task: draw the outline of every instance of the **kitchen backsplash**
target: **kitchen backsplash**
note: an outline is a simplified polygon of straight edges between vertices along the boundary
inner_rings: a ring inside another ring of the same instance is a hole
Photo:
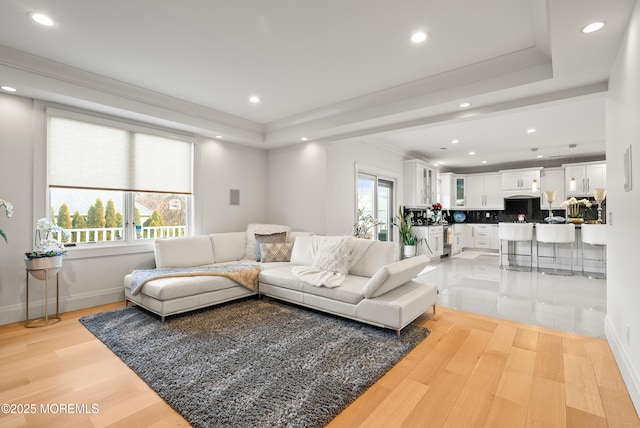
[[[460,211],[464,213],[465,223],[479,223],[496,224],[500,222],[516,222],[518,219],[518,214],[525,214],[525,221],[530,222],[543,222],[548,217],[549,213],[548,209],[540,208],[539,200],[533,199],[522,204],[512,203],[505,207],[505,210],[442,210],[441,215],[442,219],[449,223],[455,223],[453,216],[456,211]],[[428,214],[428,210],[421,208],[405,208],[405,216],[409,211],[413,212],[413,225],[418,226],[431,224]],[[598,219],[597,204],[592,199],[592,207],[583,209],[584,217],[585,221],[592,221]],[[553,216],[565,217],[567,212],[563,209],[553,209]],[[606,224],[606,199],[602,205],[602,210],[603,220]]]

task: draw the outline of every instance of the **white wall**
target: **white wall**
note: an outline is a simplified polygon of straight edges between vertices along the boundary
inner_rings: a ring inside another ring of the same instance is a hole
[[[607,316],[605,320],[605,332],[636,407],[640,413],[640,267],[637,254],[640,235],[636,214],[640,211],[640,110],[640,3],[637,3],[625,37],[620,47],[609,81],[609,91],[606,109],[607,147],[607,203],[609,227],[607,257],[608,262],[607,295]],[[629,193],[623,190],[623,153],[629,145],[633,145],[633,189]]]
[[[355,178],[356,164],[396,176],[400,189],[403,172],[403,157],[399,154],[372,144],[363,139],[345,140],[327,144],[310,143],[268,151],[268,178],[269,188],[268,217],[270,222],[290,225],[295,229],[312,231],[316,233],[333,235],[352,234],[355,214]],[[400,197],[396,202],[403,203]]]
[[[228,232],[245,230],[248,223],[263,223],[267,221],[267,183],[265,179],[267,175],[267,155],[265,150],[256,149],[215,140],[201,140],[196,150],[196,177],[195,181],[197,206],[196,211],[198,219],[196,233]],[[230,189],[236,189],[240,191],[240,205],[230,205]]]
[[[268,151],[268,201],[267,206],[269,223],[289,225],[295,230],[311,231],[318,234],[326,234],[327,184],[327,145],[315,143],[308,143]]]
[[[46,216],[44,199],[45,191],[42,181],[43,171],[34,171],[34,164],[43,165],[43,119],[42,105],[30,99],[0,93],[0,197],[13,203],[16,211],[10,220],[0,212],[0,227],[8,235],[9,243],[0,242],[0,324],[21,321],[25,318],[25,276],[23,253],[32,249],[34,219]],[[203,139],[197,142],[195,165],[195,200],[199,202],[195,208],[195,233],[244,230],[249,222],[266,222],[267,166],[266,151]],[[60,311],[64,312],[124,300],[122,282],[125,275],[133,269],[153,267],[153,252],[114,254],[99,257],[87,256],[87,252],[69,251],[60,274]],[[41,314],[42,288],[34,279],[30,299],[31,317]],[[240,206],[229,206],[229,189],[240,189]]]

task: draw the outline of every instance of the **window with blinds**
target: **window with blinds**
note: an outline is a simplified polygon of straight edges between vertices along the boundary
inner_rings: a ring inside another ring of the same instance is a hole
[[[159,131],[82,115],[48,110],[48,142],[47,171],[51,220],[69,232],[69,238],[59,235],[58,239],[73,243],[98,242],[131,242],[142,239],[180,237],[188,235],[188,222],[191,203],[192,185],[193,143],[185,139],[175,138]]]

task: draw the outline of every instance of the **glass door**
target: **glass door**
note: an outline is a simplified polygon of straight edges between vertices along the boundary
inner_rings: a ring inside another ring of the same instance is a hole
[[[364,230],[363,237],[370,239],[377,239],[383,241],[393,241],[393,235],[391,227],[394,212],[393,205],[394,196],[393,192],[394,182],[390,180],[386,180],[370,174],[359,173],[357,187],[357,207],[360,218],[355,220],[370,219],[364,221]]]

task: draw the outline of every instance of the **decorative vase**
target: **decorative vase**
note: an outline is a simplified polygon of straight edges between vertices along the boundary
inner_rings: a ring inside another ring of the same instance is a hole
[[[50,278],[57,273],[62,266],[62,255],[50,257],[44,257],[29,259],[25,259],[25,263],[26,267],[30,272],[32,276],[40,280],[45,280],[46,274]]]
[[[416,245],[405,245],[404,248],[404,255],[406,258],[413,257],[416,255]]]

